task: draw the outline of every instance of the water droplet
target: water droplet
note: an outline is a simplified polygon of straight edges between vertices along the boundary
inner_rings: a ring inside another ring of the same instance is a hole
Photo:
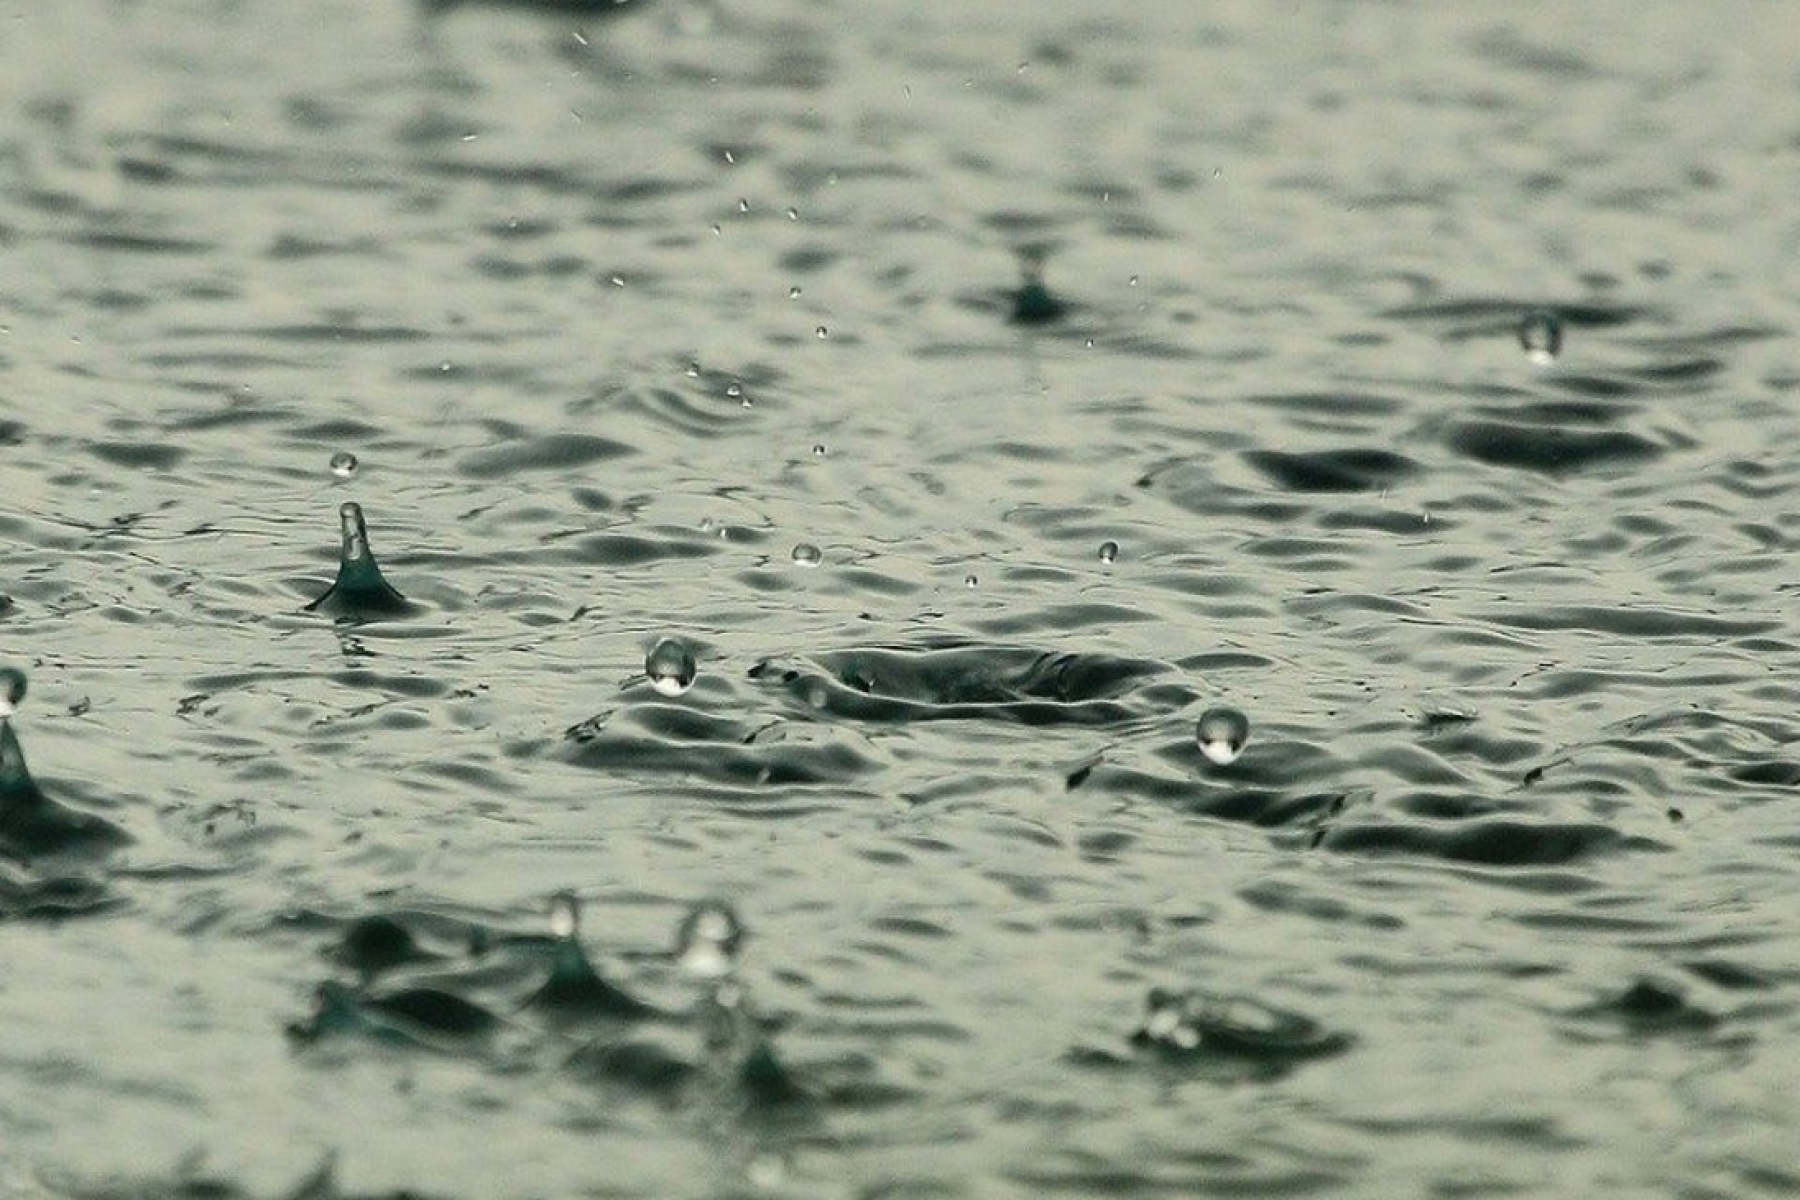
[[[816,457],[824,457],[828,451],[824,443],[815,443],[812,449],[812,454]]]
[[[790,287],[788,291],[788,299],[795,300],[801,297],[802,289],[796,285]]]
[[[725,394],[727,398],[736,399],[743,397],[743,390],[740,384],[734,381],[726,385]]]
[[[550,924],[553,935],[560,939],[572,939],[578,934],[580,919],[580,903],[578,898],[573,892],[563,891],[553,895],[550,904]]]
[[[818,546],[808,543],[800,543],[793,548],[792,559],[796,565],[809,568],[816,567],[822,562],[822,554]]]
[[[1099,560],[1103,563],[1110,564],[1115,561],[1119,552],[1118,542],[1109,540],[1101,544],[1098,553]]]
[[[739,198],[737,203],[738,211],[742,214],[747,214],[750,209],[749,201],[745,198]]]
[[[965,587],[972,589],[978,587],[978,577],[974,574],[970,574],[965,577],[964,582]]]
[[[657,642],[646,657],[645,674],[654,689],[662,695],[673,698],[682,695],[692,686],[697,674],[697,664],[693,652],[681,641],[670,637]]]
[[[828,335],[828,330],[826,326],[821,325],[816,328],[815,333],[819,339],[825,339]]]
[[[1152,990],[1147,998],[1145,1020],[1137,1036],[1139,1040],[1182,1050],[1193,1050],[1200,1044],[1200,1033],[1189,1013],[1189,998],[1183,994],[1159,988]]]
[[[332,474],[340,480],[347,480],[355,473],[359,465],[357,457],[353,454],[348,452],[337,452],[330,460],[329,467]]]
[[[27,682],[25,674],[17,668],[0,668],[0,721],[9,718],[16,712],[26,693]]]
[[[359,561],[369,556],[368,537],[365,518],[359,505],[353,502],[345,502],[340,509],[341,563],[347,563]]]
[[[1129,277],[1128,286],[1135,288],[1139,285],[1139,276],[1135,274]]]
[[[1239,757],[1247,742],[1250,732],[1250,724],[1246,716],[1235,709],[1221,707],[1207,710],[1200,716],[1196,729],[1196,738],[1200,751],[1208,760],[1217,765],[1229,765]]]
[[[719,224],[715,223],[710,226],[711,233],[715,236],[722,236],[722,228]]]
[[[1553,364],[1560,353],[1562,338],[1561,323],[1553,312],[1539,309],[1529,312],[1523,317],[1518,329],[1518,337],[1529,361],[1538,366],[1547,366]]]
[[[743,924],[731,906],[721,901],[707,900],[696,904],[685,916],[677,932],[676,956],[683,970],[694,977],[705,979],[717,979],[732,973],[745,935]]]
[[[626,284],[625,278],[616,274],[609,277],[609,281],[615,288],[624,288]]]
[[[699,378],[701,371],[700,363],[691,360],[686,367],[686,375],[690,378]]]
[[[798,221],[800,215],[795,207],[789,207],[786,211],[787,216],[790,221]]]

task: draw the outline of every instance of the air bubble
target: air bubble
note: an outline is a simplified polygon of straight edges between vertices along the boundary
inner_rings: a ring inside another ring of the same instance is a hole
[[[1250,724],[1246,716],[1237,710],[1222,707],[1208,710],[1201,715],[1196,726],[1196,740],[1201,753],[1212,763],[1222,766],[1231,764],[1241,755],[1250,734]]]
[[[358,469],[359,461],[354,453],[344,452],[338,452],[331,457],[329,464],[330,473],[340,480],[346,480],[352,477]]]
[[[1522,318],[1518,330],[1519,341],[1529,361],[1535,365],[1546,366],[1553,364],[1559,356],[1562,343],[1562,332],[1561,323],[1553,312],[1539,309],[1529,312]]]
[[[658,693],[671,698],[681,696],[691,688],[697,675],[697,664],[693,652],[680,640],[668,638],[657,642],[646,657],[645,674],[651,685]]]

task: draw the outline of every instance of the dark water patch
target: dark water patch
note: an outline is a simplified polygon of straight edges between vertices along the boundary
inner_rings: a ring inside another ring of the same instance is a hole
[[[165,471],[172,470],[186,455],[187,451],[181,447],[164,443],[143,441],[139,442],[89,442],[86,447],[94,456],[104,462],[128,469]]]
[[[829,652],[788,660],[763,660],[749,674],[762,685],[781,689],[810,711],[850,720],[887,722],[994,719],[1032,725],[1121,723],[1142,714],[1116,697],[1128,695],[1143,681],[1167,671],[1163,664],[1099,654],[1060,653],[950,641],[913,646],[872,647]]]
[[[1386,450],[1363,448],[1349,448],[1340,450],[1299,453],[1264,450],[1246,452],[1243,457],[1270,481],[1287,490],[1301,492],[1347,492],[1377,490],[1392,486],[1419,470],[1418,464],[1408,457]]]
[[[1328,1029],[1306,1015],[1273,1006],[1255,998],[1156,988],[1148,994],[1142,1023],[1128,1036],[1124,1053],[1094,1048],[1075,1049],[1068,1057],[1073,1066],[1107,1069],[1145,1065],[1216,1083],[1273,1082],[1308,1062],[1342,1055],[1355,1044],[1349,1035]]]
[[[1675,1034],[1697,1034],[1710,1032],[1720,1025],[1720,1017],[1688,1000],[1684,989],[1674,983],[1648,978],[1639,978],[1614,995],[1601,999],[1570,1014],[1583,1024],[1571,1027],[1570,1033],[1580,1036],[1592,1025],[1613,1026],[1629,1036],[1638,1037]]]
[[[1513,337],[1524,313],[1540,310],[1552,313],[1564,326],[1579,329],[1605,329],[1624,325],[1643,319],[1650,311],[1640,307],[1594,303],[1547,303],[1539,299],[1463,298],[1428,301],[1391,308],[1380,314],[1383,318],[1417,324],[1438,329],[1445,338],[1453,341],[1495,336]]]
[[[0,861],[0,923],[16,920],[56,921],[110,911],[123,905],[125,901],[110,889],[101,879],[84,875],[42,874],[30,868]]]
[[[485,1039],[500,1028],[500,1018],[480,1004],[438,987],[411,987],[376,993],[327,980],[316,988],[313,1011],[306,1017],[289,1023],[285,1032],[298,1046],[345,1038],[363,1039],[397,1048],[456,1053],[468,1043]]]
[[[527,436],[520,429],[495,429],[495,433],[508,443],[462,457],[458,464],[459,469],[477,480],[507,479],[533,471],[566,472],[619,458],[634,452],[632,446],[592,435],[566,434]]]
[[[1638,464],[1659,458],[1665,447],[1643,436],[1622,430],[1595,431],[1503,420],[1476,420],[1454,424],[1444,439],[1453,452],[1487,465],[1528,470],[1548,474],[1585,471],[1605,467]]]
[[[65,239],[69,244],[95,250],[133,254],[191,256],[213,254],[219,249],[215,244],[196,240],[146,234],[114,231],[85,231],[66,235]]]
[[[687,437],[709,437],[719,435],[743,420],[741,397],[734,400],[721,394],[732,384],[719,385],[718,391],[676,388],[649,384],[622,384],[601,386],[591,395],[568,406],[570,415],[586,419],[616,420],[622,414],[637,414],[647,419],[654,425]]]
[[[1737,619],[1706,614],[1633,606],[1610,607],[1543,605],[1532,608],[1485,613],[1478,618],[1500,626],[1540,631],[1582,631],[1632,639],[1692,639],[1701,640],[1752,636],[1772,632],[1781,627],[1773,620]]]
[[[643,535],[618,532],[595,533],[569,538],[559,555],[573,562],[616,568],[638,567],[662,562],[698,560],[722,553],[721,539],[715,535],[709,538],[692,529],[652,527]]]
[[[1320,829],[1315,844],[1335,853],[1377,856],[1406,856],[1494,867],[1530,867],[1563,866],[1621,852],[1665,849],[1649,839],[1623,834],[1608,825],[1591,822],[1526,821],[1514,819],[1478,819],[1454,822],[1425,821],[1403,822],[1360,816],[1353,821],[1331,822]]]
[[[10,721],[0,717],[0,855],[27,866],[40,860],[57,860],[67,857],[100,857],[131,842],[129,834],[103,818],[51,798],[41,790],[27,768],[23,752]]]

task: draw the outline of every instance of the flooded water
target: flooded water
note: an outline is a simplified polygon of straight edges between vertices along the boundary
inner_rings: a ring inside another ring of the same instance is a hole
[[[1793,561],[1800,536],[1799,24],[1783,3],[964,4],[637,0],[611,9],[390,0],[0,3],[0,660],[7,706],[0,776],[0,1196],[505,1197],[1775,1196],[1800,1194],[1793,1048],[1800,1035],[1800,628]]]

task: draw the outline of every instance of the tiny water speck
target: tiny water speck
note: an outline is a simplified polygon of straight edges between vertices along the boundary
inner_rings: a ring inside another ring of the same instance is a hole
[[[818,338],[823,339],[828,336],[828,330],[826,326],[821,325],[816,328],[815,333]]]
[[[1199,718],[1196,729],[1196,739],[1201,752],[1210,762],[1221,766],[1230,765],[1241,755],[1250,734],[1250,724],[1246,716],[1236,709],[1220,707],[1207,710]]]
[[[1562,344],[1562,330],[1560,321],[1554,313],[1547,310],[1534,310],[1523,316],[1518,329],[1518,337],[1529,361],[1538,366],[1547,366],[1553,364],[1559,356]]]
[[[697,675],[697,663],[694,653],[681,640],[666,638],[656,643],[646,657],[645,675],[655,690],[662,695],[673,698],[681,696],[691,688]]]
[[[1118,542],[1109,540],[1101,544],[1098,553],[1099,560],[1105,564],[1112,564],[1116,559],[1119,552]]]
[[[332,475],[341,480],[346,480],[352,477],[358,469],[359,462],[355,454],[347,452],[338,452],[330,458],[329,468]]]
[[[816,457],[826,457],[827,449],[824,443],[815,443],[812,448],[812,454]]]
[[[972,589],[978,587],[978,577],[974,574],[968,574],[964,580],[965,587]]]
[[[799,566],[809,568],[817,567],[822,562],[822,553],[818,546],[809,543],[799,543],[792,549],[792,561]]]

